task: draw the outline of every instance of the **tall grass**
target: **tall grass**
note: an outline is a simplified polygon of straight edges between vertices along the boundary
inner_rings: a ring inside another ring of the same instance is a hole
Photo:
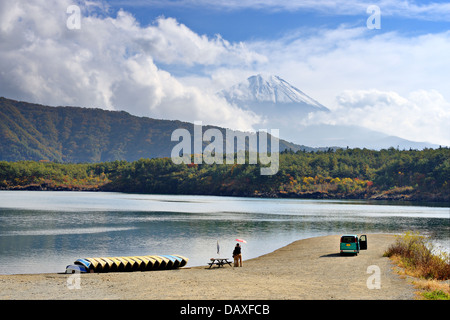
[[[384,254],[384,256],[398,258],[401,262],[402,266],[409,271],[411,275],[425,279],[446,280],[450,278],[450,265],[449,254],[444,252],[437,252],[429,239],[414,232],[406,232],[403,236],[398,236],[395,243],[390,246]]]

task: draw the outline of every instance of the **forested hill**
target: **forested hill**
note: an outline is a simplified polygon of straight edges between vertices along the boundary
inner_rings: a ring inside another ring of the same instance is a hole
[[[171,134],[176,129],[183,128],[193,132],[193,125],[185,122],[141,118],[122,112],[72,107],[48,107],[0,98],[0,190],[81,190],[150,193],[189,194],[275,197],[380,199],[450,201],[450,148],[415,150],[384,149],[379,151],[364,149],[338,149],[316,150],[280,141],[280,148],[279,169],[276,174],[267,176],[260,173],[261,164],[204,164],[174,164],[170,158],[172,147],[179,142],[171,142]]]
[[[184,128],[193,133],[193,124],[179,121],[160,120],[144,117],[137,117],[123,111],[108,111],[100,109],[73,107],[52,107],[18,101],[0,97],[0,160],[10,161],[29,160],[37,161],[42,160],[71,163],[88,162],[99,162],[120,160],[133,161],[143,158],[153,158],[170,157],[172,148],[179,142],[171,142],[171,134],[175,129]],[[314,149],[297,145],[280,140],[280,151],[291,149],[295,151],[304,149],[309,151]],[[214,127],[204,125],[204,130]],[[219,128],[223,133],[226,129]]]
[[[414,200],[437,201],[450,201],[450,149],[446,148],[402,151],[392,148],[387,150],[343,149],[313,152],[284,152],[280,154],[279,171],[274,175],[260,175],[260,164],[174,164],[170,158],[140,159],[134,162],[118,161],[100,163],[66,164],[36,161],[0,162],[0,189],[19,190],[70,190],[113,191],[138,193],[191,194],[271,197],[353,199]]]

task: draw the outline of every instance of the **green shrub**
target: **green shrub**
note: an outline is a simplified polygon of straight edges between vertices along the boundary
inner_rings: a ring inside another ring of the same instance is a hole
[[[403,235],[398,237],[395,243],[388,248],[384,255],[389,257],[394,256],[399,256],[405,268],[411,270],[420,277],[427,279],[446,280],[450,278],[450,270],[449,255],[446,253],[436,253],[430,240],[416,232],[407,232]]]
[[[441,290],[433,290],[435,291],[428,292],[424,292],[423,291],[422,296],[429,300],[450,300],[450,295],[445,292]]]

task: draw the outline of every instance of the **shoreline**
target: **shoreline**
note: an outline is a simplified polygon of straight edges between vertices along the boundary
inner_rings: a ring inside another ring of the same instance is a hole
[[[370,197],[342,196],[335,196],[331,194],[318,192],[301,194],[282,194],[282,193],[266,195],[256,194],[192,194],[152,193],[139,193],[116,190],[102,190],[99,188],[71,188],[59,186],[57,187],[48,187],[32,186],[8,187],[10,188],[0,187],[0,191],[18,191],[59,192],[87,192],[110,193],[138,194],[143,195],[157,195],[180,196],[206,196],[229,197],[264,199],[278,199],[321,200],[351,200],[370,201],[374,203],[381,202],[393,202],[410,204],[427,203],[431,204],[442,205],[446,207],[450,207],[449,199],[443,198],[437,198],[433,196],[423,198],[402,194],[391,196],[379,194]]]
[[[339,251],[339,235],[314,237],[295,241],[270,253],[248,260],[244,258],[243,267],[236,268],[227,266],[220,268],[215,267],[208,269],[205,260],[205,266],[196,266],[170,270],[139,272],[101,273],[80,274],[78,288],[70,288],[74,275],[59,273],[26,274],[16,275],[0,275],[0,300],[48,300],[96,300],[100,299],[115,300],[250,300],[258,299],[273,300],[345,300],[349,299],[368,300],[413,300],[415,295],[413,286],[394,272],[392,262],[382,255],[388,246],[396,240],[393,234],[368,234],[368,251],[362,251],[356,256],[340,256]],[[376,266],[381,285],[380,289],[370,288],[370,278],[372,274],[368,271],[370,266]]]

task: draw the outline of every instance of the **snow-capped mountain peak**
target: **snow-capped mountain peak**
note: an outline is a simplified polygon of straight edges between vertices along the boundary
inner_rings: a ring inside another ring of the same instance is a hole
[[[220,94],[230,102],[238,104],[258,103],[287,104],[298,104],[307,105],[322,110],[327,110],[324,106],[278,76],[274,75],[265,75],[260,74],[249,77],[246,81],[233,86],[227,90],[223,90]]]

